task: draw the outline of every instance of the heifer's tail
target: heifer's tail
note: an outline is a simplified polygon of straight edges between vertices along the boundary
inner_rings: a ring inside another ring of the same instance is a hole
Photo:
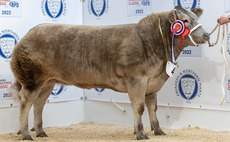
[[[22,87],[22,86],[17,80],[10,86],[9,90],[9,94],[11,94],[14,99],[17,100],[19,99],[18,95]]]

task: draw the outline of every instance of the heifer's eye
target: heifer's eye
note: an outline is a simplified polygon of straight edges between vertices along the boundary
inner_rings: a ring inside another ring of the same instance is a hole
[[[185,19],[185,20],[182,21],[185,23],[189,23],[189,21]]]

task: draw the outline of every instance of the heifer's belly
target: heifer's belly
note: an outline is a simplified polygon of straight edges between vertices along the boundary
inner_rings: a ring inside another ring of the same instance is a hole
[[[100,88],[106,88],[114,90],[120,92],[127,92],[127,90],[124,79],[121,77],[117,76],[113,73],[109,74],[109,75],[105,72],[101,72],[90,70],[92,71],[87,70],[83,71],[76,69],[69,72],[65,71],[67,70],[57,71],[58,73],[55,78],[59,81],[65,83],[65,84],[74,85],[81,88],[85,89]]]
[[[119,79],[115,79],[111,80],[112,79],[105,79],[107,80],[102,81],[104,80],[100,81],[94,82],[86,82],[82,81],[84,82],[77,81],[72,85],[74,85],[78,87],[87,89],[98,88],[104,88],[111,89],[115,91],[120,92],[127,93],[127,89],[125,84],[123,83],[125,82]]]

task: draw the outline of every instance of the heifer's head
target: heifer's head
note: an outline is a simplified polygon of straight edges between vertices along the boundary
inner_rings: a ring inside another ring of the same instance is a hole
[[[207,41],[209,40],[209,34],[205,32],[202,26],[198,23],[198,19],[202,14],[203,10],[199,8],[196,8],[192,10],[187,10],[180,6],[177,6],[176,8],[169,13],[168,18],[170,22],[171,23],[176,22],[177,19],[180,19],[186,24],[184,25],[190,29],[190,34],[184,38],[183,45],[183,46],[187,46],[191,45],[191,46],[199,44],[203,44]]]

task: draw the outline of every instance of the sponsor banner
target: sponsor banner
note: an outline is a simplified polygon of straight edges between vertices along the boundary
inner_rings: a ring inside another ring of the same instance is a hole
[[[98,88],[94,88],[96,89],[85,90],[85,94],[88,100],[92,100],[105,101],[112,102],[110,101],[117,102],[130,103],[130,101],[127,93],[122,93],[114,91],[110,89]]]
[[[54,88],[50,96],[47,101],[48,102],[59,102],[66,101],[77,100],[81,99],[82,96],[83,98],[83,89],[78,88],[74,86],[68,86],[60,84],[56,84],[54,87]]]
[[[22,13],[22,5],[21,0],[0,0],[0,16],[5,17],[21,17]]]
[[[152,0],[129,0],[127,1],[128,9],[127,7],[128,11],[128,16],[141,16],[150,14],[152,11]]]
[[[127,3],[129,3],[125,0],[85,0],[83,3],[83,16],[84,24],[87,25],[97,26],[110,25],[132,24],[139,22],[139,20],[146,16],[142,15],[138,16],[128,16],[128,9]]]
[[[8,93],[10,92],[8,91],[10,87],[13,83],[14,80],[12,75],[1,75],[0,82],[0,100],[2,100],[11,99],[12,97],[12,93]]]
[[[0,107],[7,107],[18,106],[19,103],[18,102],[17,98],[13,98],[17,96],[11,92],[9,92],[9,89],[12,84],[13,84],[14,80],[14,78],[12,74],[0,74]]]

